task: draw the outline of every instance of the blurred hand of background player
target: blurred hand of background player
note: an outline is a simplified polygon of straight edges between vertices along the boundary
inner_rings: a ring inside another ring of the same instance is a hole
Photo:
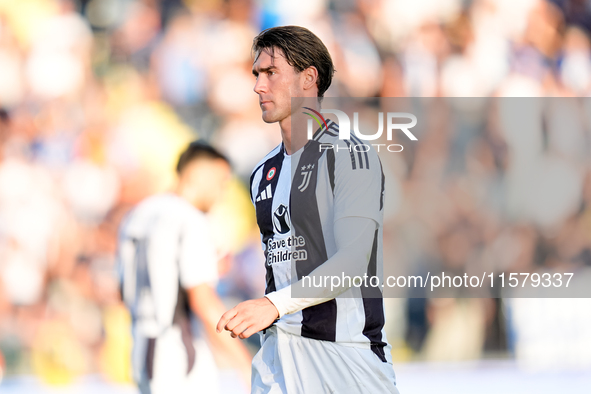
[[[231,332],[231,336],[234,338],[238,337],[242,339],[248,338],[255,333],[270,326],[279,316],[279,312],[269,299],[263,297],[257,299],[245,301],[224,313],[221,317],[217,325],[217,332],[219,333],[224,329]]]

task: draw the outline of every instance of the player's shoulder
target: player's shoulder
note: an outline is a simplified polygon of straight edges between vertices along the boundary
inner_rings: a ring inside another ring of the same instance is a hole
[[[332,121],[327,121],[329,127],[319,132],[315,139],[320,145],[320,149],[326,152],[331,158],[335,162],[335,166],[353,170],[377,170],[381,169],[379,157],[375,149],[372,144],[362,140],[351,131],[349,138],[343,139],[340,138],[338,124]]]
[[[152,214],[163,211],[175,212],[179,210],[189,210],[190,204],[177,195],[170,193],[160,193],[147,197],[138,204],[134,210],[138,214]]]
[[[128,231],[135,232],[147,227],[149,223],[153,223],[155,220],[180,222],[189,221],[203,221],[204,215],[187,201],[180,197],[172,193],[161,193],[146,198],[140,202],[127,214],[123,224]]]
[[[251,173],[251,183],[256,173],[264,166],[266,162],[274,158],[279,154],[283,152],[283,143],[280,143],[272,150],[261,160],[256,165]]]
[[[327,118],[326,123],[319,131],[317,131],[313,137],[313,140],[320,144],[333,144],[339,142],[339,129],[337,123]]]
[[[144,199],[139,202],[132,208],[127,213],[120,224],[119,231],[121,235],[132,236],[139,236],[148,225],[157,212],[160,200],[160,195],[153,195]]]
[[[270,160],[275,157],[280,153],[282,153],[283,149],[283,143],[281,142],[272,150],[261,160],[258,162],[253,171],[253,173],[255,172],[261,167],[269,160]]]

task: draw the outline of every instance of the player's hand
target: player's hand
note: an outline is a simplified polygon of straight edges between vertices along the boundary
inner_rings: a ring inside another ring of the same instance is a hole
[[[279,312],[270,300],[265,297],[256,299],[245,301],[224,313],[221,317],[217,325],[216,330],[219,334],[224,329],[231,332],[231,336],[234,338],[238,337],[242,339],[248,338],[255,333],[270,326],[279,316]]]

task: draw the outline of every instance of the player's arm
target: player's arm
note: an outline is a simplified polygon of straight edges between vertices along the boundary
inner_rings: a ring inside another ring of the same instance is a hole
[[[217,258],[208,231],[208,226],[204,218],[196,216],[187,221],[183,233],[179,256],[180,284],[187,292],[191,309],[203,324],[207,338],[214,348],[220,349],[240,372],[246,382],[250,385],[251,355],[243,344],[232,340],[229,336],[214,335],[217,318],[224,311],[225,307],[216,293],[214,286],[218,279],[217,270]]]
[[[207,283],[203,283],[187,290],[190,306],[192,310],[202,322],[208,339],[214,348],[221,350],[241,373],[246,381],[250,383],[251,362],[252,358],[249,352],[241,342],[236,342],[226,335],[217,335],[215,328],[219,317],[226,309],[213,287]]]
[[[246,338],[272,324],[277,318],[335,298],[350,288],[352,283],[344,280],[337,286],[331,286],[329,279],[327,287],[306,287],[306,281],[300,279],[298,282],[268,294],[262,298],[243,302],[226,312],[219,321],[217,327],[219,333],[223,328],[231,332],[232,337]],[[377,223],[372,219],[360,217],[346,217],[336,221],[334,230],[337,247],[337,252],[330,258],[310,273],[310,277],[318,276],[323,278],[344,275],[352,277],[361,276],[367,272],[368,264],[374,239]],[[306,294],[307,298],[292,298],[292,293]],[[311,283],[320,283],[317,281]]]
[[[374,240],[377,223],[372,219],[360,217],[345,217],[336,221],[334,230],[337,247],[337,252],[324,263],[319,266],[308,275],[309,279],[297,281],[291,285],[270,293],[265,296],[276,306],[280,316],[297,312],[305,308],[322,303],[335,298],[352,287],[354,281],[342,280],[343,276],[351,278],[356,276],[361,277],[366,274]],[[313,283],[326,283],[326,286],[316,287],[309,285]],[[292,294],[306,295],[306,298],[292,298]]]

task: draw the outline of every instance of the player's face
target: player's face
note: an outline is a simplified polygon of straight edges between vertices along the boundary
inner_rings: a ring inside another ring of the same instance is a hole
[[[193,204],[199,209],[204,212],[208,212],[213,206],[217,202],[223,197],[231,178],[231,168],[224,160],[218,159],[213,160],[198,160],[188,165],[185,171],[186,173],[186,182],[190,182],[190,187],[194,192],[194,199]]]
[[[267,123],[279,122],[290,116],[291,112],[291,97],[302,97],[302,81],[301,74],[288,64],[281,50],[276,48],[272,53],[268,48],[261,51],[253,65],[252,71],[256,79],[254,90],[259,96],[259,103],[262,110],[262,118]]]
[[[205,211],[209,211],[213,205],[221,199],[222,199],[231,178],[231,170],[229,165],[223,160],[213,160],[208,163],[208,167],[204,174],[208,179],[205,182],[209,185],[205,200]]]

